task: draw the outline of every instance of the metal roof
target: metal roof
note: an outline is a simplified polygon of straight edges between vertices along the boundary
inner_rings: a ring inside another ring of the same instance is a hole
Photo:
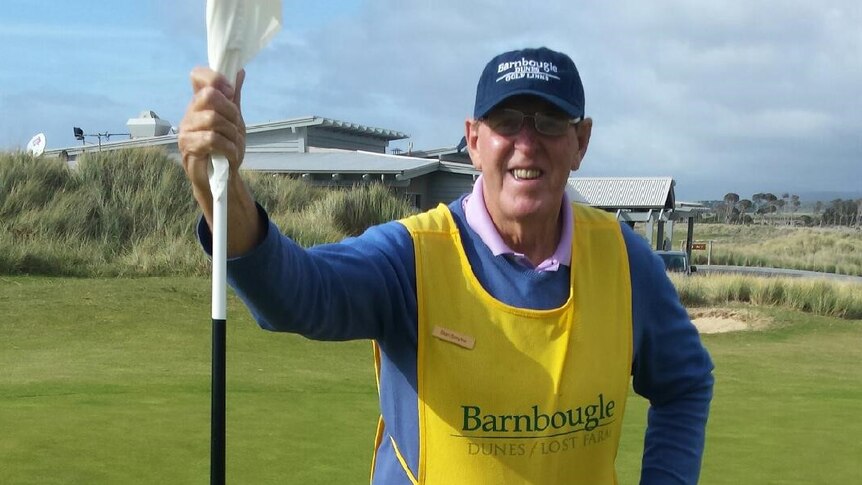
[[[367,173],[382,174],[392,174],[402,181],[441,169],[441,162],[433,159],[426,159],[379,153],[345,150],[320,150],[306,153],[257,151],[251,146],[246,153],[242,168],[247,170],[280,173],[322,173],[363,174]]]
[[[320,126],[335,130],[377,138],[389,141],[407,138],[410,136],[402,132],[388,129],[372,127],[360,124],[348,122],[317,116],[307,116],[275,121],[252,124],[247,125],[246,129],[248,133],[288,128],[296,128],[314,126]]]
[[[169,145],[176,145],[177,141],[177,134],[169,134],[160,136],[141,138],[127,139],[123,139],[115,141],[106,141],[101,143],[101,149],[105,151],[126,148],[132,148],[156,146]],[[96,145],[87,143],[87,145],[74,145],[66,147],[50,149],[45,151],[45,155],[55,156],[59,155],[62,151],[66,151],[70,155],[96,151],[100,148]]]
[[[444,160],[440,160],[439,163],[440,164],[439,169],[440,171],[453,173],[474,175],[474,177],[478,177],[481,172],[471,165],[459,162],[448,161]]]
[[[469,165],[472,163],[468,151],[465,146],[459,145],[457,146],[443,147],[434,149],[422,150],[414,150],[407,153],[407,155],[422,158],[436,158],[440,160],[452,161]]]
[[[675,183],[671,177],[613,177],[579,178],[573,177],[568,180],[570,197],[580,202],[584,202],[592,206],[610,209],[673,209],[675,205],[675,198],[673,188]]]
[[[330,130],[350,133],[389,141],[408,138],[407,134],[398,131],[373,127],[316,116],[307,116],[270,122],[250,124],[246,127],[247,133],[256,133],[288,128],[292,129],[306,127],[319,126]],[[109,150],[125,148],[166,145],[177,145],[177,134],[173,133],[161,136],[107,141],[101,143],[101,150]],[[64,150],[69,154],[77,154],[87,151],[93,151],[97,149],[95,145],[90,144],[86,145],[76,145],[46,150],[46,155],[57,155]]]

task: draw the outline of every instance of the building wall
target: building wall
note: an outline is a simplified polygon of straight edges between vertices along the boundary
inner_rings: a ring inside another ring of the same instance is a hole
[[[312,147],[365,151],[377,153],[385,153],[388,145],[387,141],[370,137],[335,131],[329,129],[312,126],[308,128],[307,145]]]
[[[418,209],[423,210],[433,206],[429,200],[428,191],[428,181],[431,175],[430,173],[426,175],[411,179],[409,184],[405,190],[405,194],[414,204]]]
[[[430,208],[435,206],[439,203],[447,204],[461,196],[463,194],[472,191],[473,183],[473,179],[472,175],[447,172],[435,172],[428,175],[428,206],[423,201],[424,208]]]
[[[277,130],[249,133],[247,136],[247,146],[263,149],[271,149],[275,151],[300,152],[305,152],[306,138],[306,128],[298,128],[295,132],[289,128]]]

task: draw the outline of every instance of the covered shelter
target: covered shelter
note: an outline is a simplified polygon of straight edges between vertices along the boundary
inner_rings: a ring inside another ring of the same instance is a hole
[[[670,249],[670,237],[673,233],[673,226],[676,221],[687,221],[687,251],[690,257],[694,222],[701,212],[706,211],[706,207],[699,204],[684,202],[677,202],[674,191],[675,181],[670,177],[571,177],[568,182],[568,193],[571,199],[614,213],[617,219],[627,223],[634,228],[636,223],[643,223],[645,227],[644,235],[651,246],[658,250],[663,249]]]

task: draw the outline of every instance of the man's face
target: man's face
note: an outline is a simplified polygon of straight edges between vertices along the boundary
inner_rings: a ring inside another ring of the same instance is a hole
[[[513,134],[503,134],[493,129],[494,113],[503,109],[514,109],[531,116],[538,112],[568,118],[565,114],[548,102],[534,96],[516,96],[505,101],[495,108],[482,120],[468,120],[466,124],[466,137],[473,165],[483,173],[485,203],[491,216],[498,228],[508,224],[529,222],[533,218],[540,218],[532,222],[545,221],[555,224],[559,214],[563,195],[570,171],[578,169],[588,143],[591,129],[591,120],[587,119],[575,126],[568,126],[561,135],[555,136],[540,133],[536,130],[533,117],[525,118],[519,131]]]

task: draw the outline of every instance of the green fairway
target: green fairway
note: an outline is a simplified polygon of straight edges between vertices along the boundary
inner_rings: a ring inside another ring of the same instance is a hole
[[[206,280],[186,278],[110,279],[0,278],[0,420],[0,484],[95,483],[106,484],[209,483],[210,343],[209,288]],[[232,299],[228,337],[228,396],[227,477],[229,483],[354,483],[367,481],[377,413],[371,346],[368,342],[319,343],[288,335],[260,331],[240,303]]]
[[[209,468],[209,414],[210,338],[208,281],[194,278],[80,279],[2,277],[0,285],[0,484],[47,484],[208,483]],[[862,323],[765,308],[762,312],[781,324],[764,332],[709,335],[704,339],[716,363],[716,387],[701,484],[795,484],[862,483]],[[367,483],[378,406],[369,342],[323,343],[259,330],[240,303],[231,299],[228,338],[228,406],[227,477],[229,483],[294,483],[298,484]],[[640,397],[630,399],[618,464],[621,484],[637,483],[646,405]]]
[[[862,384],[862,321],[837,319],[772,308],[757,310],[776,322],[773,328],[760,332],[739,332],[704,336],[704,341],[714,360],[716,383],[707,435],[707,442],[700,483],[736,485],[759,484],[839,484],[862,483]],[[637,483],[637,466],[642,450],[640,440],[645,424],[646,401],[634,395],[627,409],[624,435],[617,467],[621,484]]]

